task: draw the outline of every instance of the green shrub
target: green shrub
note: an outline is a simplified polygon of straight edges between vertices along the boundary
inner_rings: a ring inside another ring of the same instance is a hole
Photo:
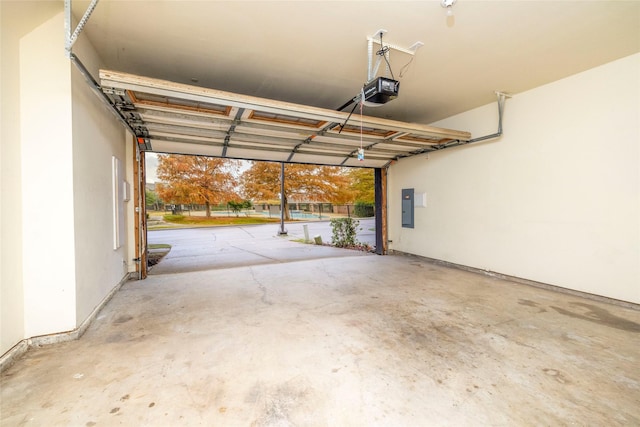
[[[230,209],[238,216],[242,209],[249,209],[253,207],[253,203],[249,200],[245,200],[241,202],[233,201],[229,201],[227,204]]]
[[[351,218],[339,218],[335,219],[331,219],[330,222],[332,230],[332,244],[337,247],[344,247],[357,246],[360,244],[356,239],[356,233],[359,222],[358,220]]]
[[[373,217],[374,215],[374,205],[369,203],[357,201],[355,204],[354,209],[354,216],[357,217]]]

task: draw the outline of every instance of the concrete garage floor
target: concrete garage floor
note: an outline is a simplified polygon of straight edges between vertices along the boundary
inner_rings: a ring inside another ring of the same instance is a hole
[[[31,350],[1,376],[1,425],[152,426],[204,425],[237,426],[264,426],[597,425],[640,425],[640,311],[440,266],[415,257],[366,255],[338,250],[337,257],[157,275],[124,284],[80,340]]]

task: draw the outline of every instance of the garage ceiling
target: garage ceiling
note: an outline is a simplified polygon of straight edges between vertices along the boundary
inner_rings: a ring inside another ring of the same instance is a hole
[[[439,120],[495,101],[494,90],[519,93],[640,51],[640,1],[484,1],[458,0],[454,7],[454,17],[449,19],[438,1],[152,1],[100,0],[82,34],[92,43],[107,69],[189,85],[334,111],[358,93],[367,78],[367,39],[379,29],[386,29],[385,42],[407,48],[417,41],[425,43],[413,57],[398,51],[391,51],[390,68],[401,83],[399,98],[379,108],[365,108],[364,115],[410,123],[431,124]],[[74,0],[73,15],[80,19],[89,1]],[[249,132],[249,120],[242,116],[243,131]]]

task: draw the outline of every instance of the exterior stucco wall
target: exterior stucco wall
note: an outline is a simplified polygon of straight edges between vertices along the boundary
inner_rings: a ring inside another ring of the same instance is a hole
[[[640,304],[640,112],[640,54],[636,54],[515,96],[507,101],[504,119],[504,135],[499,139],[401,160],[389,168],[388,200],[390,249]],[[435,126],[471,131],[474,136],[494,133],[497,126],[497,107],[492,104],[437,122]],[[417,193],[426,193],[427,207],[415,209],[415,229],[401,228],[401,192],[402,188],[414,188]]]

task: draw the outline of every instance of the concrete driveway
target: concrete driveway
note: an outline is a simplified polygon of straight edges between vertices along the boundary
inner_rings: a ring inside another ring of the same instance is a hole
[[[176,273],[255,265],[337,257],[362,256],[365,252],[301,243],[304,238],[304,225],[307,225],[310,238],[317,235],[322,237],[323,242],[331,243],[331,232],[330,222],[304,222],[285,223],[285,228],[289,234],[285,236],[278,236],[279,224],[160,230],[152,230],[148,232],[148,244],[168,244],[172,246],[171,251],[156,265],[151,268],[150,274],[161,274]],[[372,246],[375,244],[374,219],[365,219],[360,221],[357,239]]]

